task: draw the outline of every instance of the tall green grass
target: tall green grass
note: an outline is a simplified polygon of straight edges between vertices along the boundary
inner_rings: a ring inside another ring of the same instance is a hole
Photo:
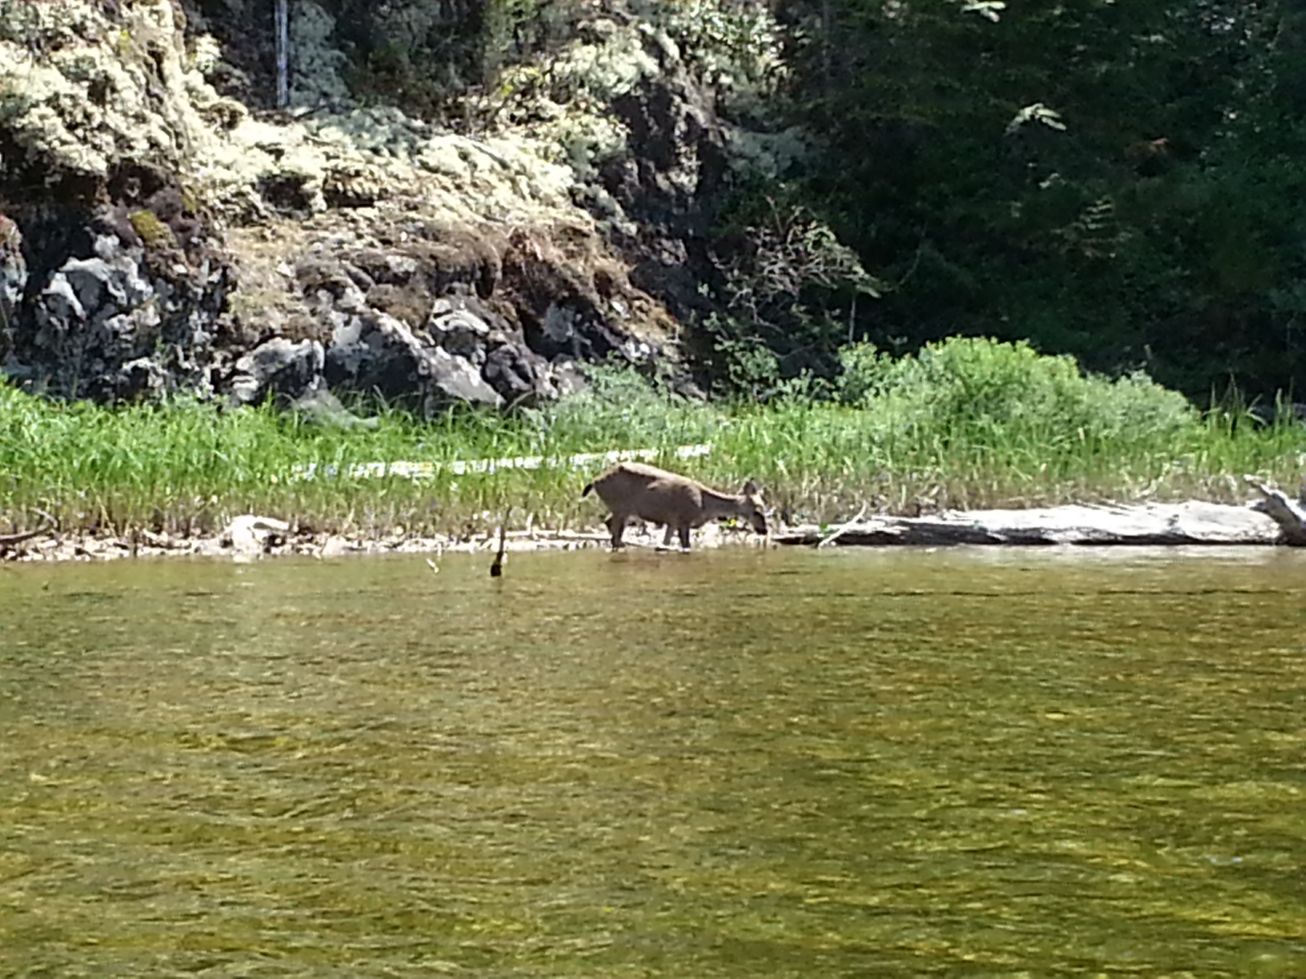
[[[838,401],[832,403],[794,396],[767,407],[737,410],[706,469],[722,479],[734,471],[754,472],[771,490],[771,499],[790,512],[823,521],[856,511],[864,503],[889,512],[911,512],[924,505],[960,509],[1194,498],[1231,502],[1245,499],[1242,473],[1260,473],[1295,489],[1306,464],[1306,428],[1290,424],[1258,429],[1245,413],[1214,411],[1202,416],[1187,400],[1138,373],[1114,380],[1082,373],[1071,358],[1040,355],[1026,345],[957,337],[928,347],[915,356],[894,359],[867,346],[847,347]]]
[[[33,525],[35,507],[53,513],[64,527],[119,532],[134,526],[172,532],[211,533],[240,512],[259,512],[318,529],[363,532],[481,533],[513,507],[512,523],[558,528],[596,525],[600,510],[578,493],[593,472],[555,468],[458,475],[442,471],[429,481],[345,476],[349,466],[380,461],[433,462],[658,447],[665,465],[729,489],[751,476],[762,481],[771,502],[792,519],[833,521],[861,508],[910,513],[921,505],[968,508],[1193,497],[1229,501],[1245,498],[1237,477],[1248,471],[1296,488],[1306,443],[1300,426],[1255,428],[1233,413],[1198,414],[1183,398],[1138,375],[1114,381],[1084,375],[1068,359],[1044,357],[1023,346],[953,339],[908,358],[892,359],[869,348],[850,348],[837,399],[818,399],[799,388],[767,405],[698,406],[655,392],[635,376],[600,371],[592,389],[557,405],[508,417],[467,409],[424,424],[398,412],[383,412],[372,431],[320,428],[269,408],[224,411],[198,402],[119,408],[51,403],[0,385],[0,519],[17,528]],[[676,445],[711,442],[711,455],[681,462],[671,456]],[[291,472],[302,464],[317,464],[320,478],[297,481]]]
[[[586,475],[563,468],[517,469],[488,474],[439,473],[431,480],[349,477],[350,467],[376,462],[412,461],[442,464],[460,460],[542,455],[552,457],[630,447],[665,447],[667,464],[676,445],[707,440],[715,431],[713,412],[665,401],[632,377],[606,377],[595,390],[549,410],[507,418],[489,411],[458,410],[433,423],[421,423],[400,412],[381,412],[375,430],[322,428],[268,407],[225,412],[212,405],[182,400],[166,406],[134,406],[112,410],[85,403],[51,403],[0,385],[0,516],[18,528],[36,523],[36,508],[56,516],[64,527],[119,532],[133,526],[191,533],[212,532],[243,511],[273,515],[319,529],[379,533],[402,527],[413,532],[475,533],[495,524],[510,505],[515,520],[556,527],[593,523],[593,506],[578,499]],[[313,464],[318,472],[313,480],[294,479],[296,467]]]

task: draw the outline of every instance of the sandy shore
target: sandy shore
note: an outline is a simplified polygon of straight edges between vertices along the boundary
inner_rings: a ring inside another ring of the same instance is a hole
[[[416,535],[398,531],[382,535],[297,532],[290,530],[245,528],[235,525],[218,534],[191,536],[137,531],[129,535],[82,532],[52,532],[18,543],[0,546],[0,561],[21,562],[70,561],[87,562],[139,558],[185,557],[245,561],[284,556],[328,559],[355,555],[477,553],[494,554],[499,542],[494,534],[465,537]],[[602,526],[583,531],[515,530],[506,534],[505,551],[513,552],[607,548],[609,536]],[[714,526],[695,532],[693,548],[714,548],[733,543],[758,543],[761,539],[747,533],[724,531]],[[631,526],[623,539],[633,547],[658,548],[662,540],[661,529]]]

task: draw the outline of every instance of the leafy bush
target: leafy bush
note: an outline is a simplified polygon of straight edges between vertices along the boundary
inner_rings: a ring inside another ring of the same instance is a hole
[[[783,381],[810,374],[827,377],[838,371],[837,350],[847,339],[849,312],[862,296],[877,297],[883,288],[821,218],[796,201],[788,190],[753,174],[740,180],[718,217],[711,259],[715,269],[715,294],[723,309],[695,323],[695,352],[721,389],[754,397]]]
[[[675,39],[687,60],[698,68],[702,75],[728,92],[733,87],[765,88],[784,75],[783,39],[775,18],[766,5],[729,3],[722,0],[689,0],[675,4],[655,3],[635,5],[638,12],[652,19]]]
[[[1161,387],[1141,372],[1114,379],[1082,373],[1072,357],[1041,355],[1025,342],[1009,343],[987,339],[957,337],[925,346],[918,354],[895,359],[864,343],[850,346],[841,351],[841,394],[846,401],[892,418],[897,426],[929,428],[946,439],[993,443],[1008,439],[1038,439],[1045,443],[1126,441],[1169,438],[1197,424],[1197,413],[1181,394]]]

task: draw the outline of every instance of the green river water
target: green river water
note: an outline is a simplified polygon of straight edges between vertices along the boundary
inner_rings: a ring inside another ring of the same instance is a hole
[[[187,561],[0,567],[0,976],[499,976],[1306,975],[1306,554],[1274,550],[852,550],[513,555],[501,580],[487,577],[488,557],[446,557],[437,576],[420,557],[231,564]]]

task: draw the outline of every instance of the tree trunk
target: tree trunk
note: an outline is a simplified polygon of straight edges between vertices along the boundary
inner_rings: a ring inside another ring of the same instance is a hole
[[[289,0],[275,0],[274,8],[276,63],[277,78],[276,103],[277,108],[285,108],[289,103],[289,13],[288,8]]]

